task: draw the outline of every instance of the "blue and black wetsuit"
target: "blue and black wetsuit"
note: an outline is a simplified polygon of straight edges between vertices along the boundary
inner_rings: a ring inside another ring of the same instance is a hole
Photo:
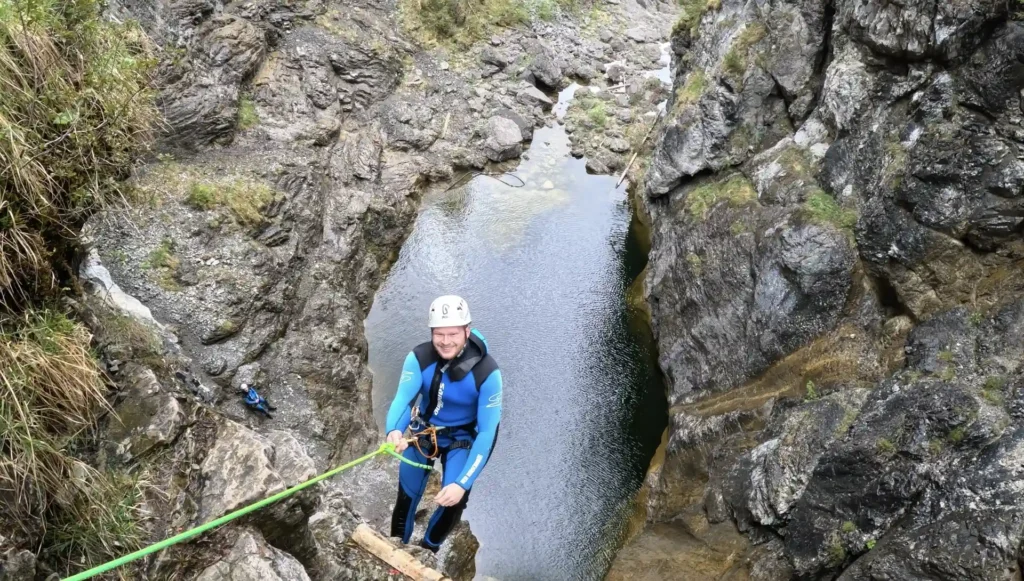
[[[430,519],[422,545],[436,552],[453,527],[457,524],[468,501],[470,489],[486,464],[496,440],[501,415],[502,379],[496,361],[488,354],[486,340],[474,328],[462,353],[451,361],[442,360],[430,342],[417,346],[406,358],[396,396],[389,409],[386,424],[386,434],[396,429],[404,433],[411,420],[411,408],[418,395],[421,418],[428,424],[447,428],[438,432],[437,440],[443,472],[442,487],[455,483],[467,491],[460,503],[451,507],[438,507]],[[398,498],[393,512],[391,535],[408,543],[414,528],[415,512],[426,487],[429,471],[402,463],[400,469]],[[405,457],[419,463],[431,464],[413,445],[404,452]]]

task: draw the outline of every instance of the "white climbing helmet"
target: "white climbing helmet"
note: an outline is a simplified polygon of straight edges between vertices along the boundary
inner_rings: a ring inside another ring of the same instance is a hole
[[[444,327],[464,326],[470,324],[471,318],[468,305],[465,300],[458,296],[452,295],[445,295],[434,300],[430,306],[429,317],[429,328]]]

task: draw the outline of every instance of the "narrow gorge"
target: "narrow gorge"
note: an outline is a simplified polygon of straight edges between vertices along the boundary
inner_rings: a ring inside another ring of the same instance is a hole
[[[94,13],[112,25],[137,22],[104,72],[123,81],[123,67],[152,65],[151,85],[126,98],[160,112],[149,148],[128,156],[107,139],[93,140],[94,151],[116,150],[125,199],[77,215],[60,236],[79,235],[76,253],[53,252],[53,308],[86,325],[93,337],[46,322],[46,332],[78,334],[99,367],[107,405],[63,444],[69,480],[103,472],[130,489],[96,520],[47,531],[49,508],[24,503],[34,477],[12,486],[0,471],[6,531],[0,538],[0,580],[56,580],[223,515],[376,449],[405,352],[426,338],[426,306],[434,295],[464,294],[507,379],[503,426],[497,448],[460,524],[439,554],[405,546],[418,561],[456,580],[551,580],[1019,579],[1024,535],[1024,378],[1024,243],[1024,33],[1018,0],[482,0],[108,0],[75,0],[59,10],[44,2],[0,1],[0,79],[47,87],[44,12],[72,21]],[[387,533],[398,461],[372,461],[232,523],[96,578],[267,581],[406,578],[351,540],[362,523]],[[5,254],[19,226],[12,208],[31,155],[4,145],[0,233]],[[9,257],[0,270],[2,357],[26,337],[54,356],[52,345],[7,308]],[[81,113],[69,108],[47,120],[57,137],[40,145],[51,160]],[[252,384],[276,406],[271,418],[251,413],[238,389]],[[0,435],[9,459],[28,441],[9,426]],[[15,143],[10,105],[0,100],[0,124]],[[46,500],[60,512],[79,501],[63,491]],[[110,536],[88,545],[80,537],[101,525]],[[92,68],[68,83],[99,82]],[[12,77],[13,62],[35,72]]]

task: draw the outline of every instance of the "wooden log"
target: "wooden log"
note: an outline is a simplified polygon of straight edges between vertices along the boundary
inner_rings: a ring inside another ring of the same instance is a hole
[[[360,524],[352,534],[351,540],[368,552],[379,558],[389,565],[414,581],[452,581],[441,573],[425,566],[408,553],[395,547],[387,539],[365,524]]]

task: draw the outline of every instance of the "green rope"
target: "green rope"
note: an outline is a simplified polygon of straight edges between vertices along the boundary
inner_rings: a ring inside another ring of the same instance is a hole
[[[410,465],[427,470],[432,470],[431,466],[417,463],[405,458],[395,450],[394,444],[385,442],[375,451],[281,492],[237,510],[204,524],[114,560],[67,578],[63,581],[81,581],[113,569],[193,537],[269,505],[350,468],[369,460],[383,453],[389,454]]]

